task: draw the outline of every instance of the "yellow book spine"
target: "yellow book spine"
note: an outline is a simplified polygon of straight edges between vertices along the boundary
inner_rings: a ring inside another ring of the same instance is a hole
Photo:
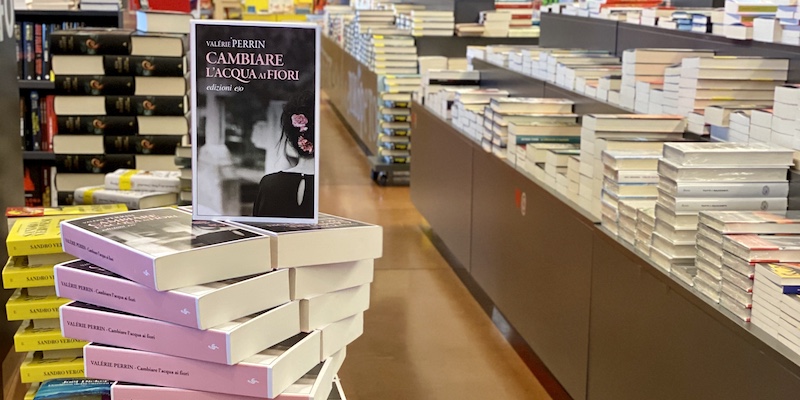
[[[15,239],[13,241],[10,235],[7,244],[7,248],[9,256],[22,256],[29,255],[50,254],[63,252],[60,236],[56,238],[46,237]]]
[[[21,289],[18,289],[11,297],[6,304],[7,320],[12,321],[34,319],[59,318],[58,308],[72,300],[56,297],[58,296],[34,297],[30,297],[21,293]]]
[[[28,383],[41,382],[52,379],[71,378],[81,378],[85,377],[83,358],[76,358],[48,360],[42,360],[40,355],[31,354],[23,363],[20,368],[20,377],[22,383]]]
[[[6,289],[11,289],[31,287],[36,287],[55,286],[53,266],[42,266],[30,267],[23,261],[25,257],[12,257],[3,269],[2,273],[3,287]]]
[[[78,216],[59,216],[55,217],[28,218],[17,220],[9,233],[6,242],[9,256],[22,256],[27,255],[50,254],[64,252],[61,243],[60,226],[60,222],[64,220],[76,218]]]
[[[14,336],[14,343],[16,352],[55,350],[76,349],[81,348],[89,342],[64,337],[59,329],[35,329],[31,327],[21,328]]]
[[[24,397],[23,400],[35,400],[35,396],[39,388],[39,384],[37,383],[33,383],[29,388]]]

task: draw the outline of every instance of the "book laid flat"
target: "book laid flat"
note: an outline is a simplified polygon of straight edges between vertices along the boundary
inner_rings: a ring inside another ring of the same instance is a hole
[[[105,188],[104,186],[89,186],[85,187],[76,188],[74,192],[74,200],[75,204],[113,204],[120,203],[124,204],[131,210],[145,209],[175,205],[177,202],[177,192],[150,191],[142,190],[118,190]]]
[[[684,117],[673,115],[624,114],[590,114],[583,117],[583,127],[596,131],[637,132],[660,132],[683,133],[686,128],[686,121]]]
[[[132,154],[106,154],[97,153],[93,154],[55,154],[56,180],[58,181],[60,176],[65,175],[65,173],[76,174],[103,174],[111,172],[121,168],[133,168],[136,164],[136,157]],[[85,205],[83,206],[66,206],[69,207],[106,207],[112,205]],[[128,211],[127,207],[123,205],[116,205],[125,208],[114,212]],[[94,213],[85,213],[84,215],[102,214],[98,212]],[[57,185],[58,189],[62,191],[62,186]],[[88,186],[78,184],[78,186]]]
[[[60,298],[54,295],[42,296],[32,296],[28,294],[26,289],[16,289],[7,302],[6,306],[7,320],[12,321],[31,319],[58,318],[58,308],[62,305],[68,303],[69,299]]]
[[[137,116],[133,115],[123,116],[112,116],[100,115],[88,116],[75,115],[71,116],[57,116],[58,135],[71,134],[90,134],[101,135],[106,134],[118,136],[127,135],[184,135],[189,133],[188,120],[185,116],[180,115],[170,116]]]
[[[272,400],[327,400],[334,379],[346,356],[346,349],[342,348],[337,353],[332,355],[316,366],[288,387]],[[154,386],[120,382],[115,382],[111,388],[112,398],[116,400],[241,400],[254,399],[250,397],[219,393],[207,392],[169,387]]]
[[[6,240],[7,251],[9,256],[22,256],[60,253],[64,252],[61,243],[60,223],[65,220],[77,217],[73,215],[62,215],[58,216],[19,219],[10,230]]]
[[[749,262],[773,262],[777,263],[792,262],[800,262],[800,236],[777,236],[763,235],[746,234],[742,235],[726,235],[723,244],[723,249]]]
[[[678,165],[700,165],[713,164],[719,166],[733,166],[752,165],[763,166],[772,165],[787,166],[793,164],[793,150],[772,145],[752,143],[748,144],[728,142],[708,142],[706,143],[665,143],[663,150],[663,157]]]
[[[2,271],[3,288],[7,289],[40,287],[49,287],[55,285],[53,269],[54,265],[44,265],[30,266],[25,256],[19,256],[15,257],[10,257]]]
[[[274,268],[285,268],[353,261],[380,258],[382,254],[382,227],[341,217],[320,213],[318,224],[299,224],[243,222],[237,224],[269,236],[272,248],[272,264]]]
[[[267,272],[272,269],[269,237],[237,226],[215,221],[192,221],[192,216],[180,210],[169,208],[158,208],[101,216],[94,216],[67,221],[62,224],[64,250],[68,253],[151,288],[162,291]]]
[[[513,97],[500,97],[491,99],[490,104],[491,109],[497,112],[506,113],[522,113],[549,114],[571,114],[573,111],[574,102],[566,99],[553,99],[535,98]]]
[[[162,115],[183,116],[190,110],[187,96],[80,96],[56,95],[54,99],[54,110],[57,115],[133,115],[150,116]]]
[[[732,211],[745,210],[754,210],[758,209],[766,211],[785,211],[788,205],[787,197],[730,198],[678,197],[673,197],[662,191],[658,193],[658,202],[663,205],[677,212],[716,210],[728,210]]]
[[[273,398],[284,391],[306,373],[319,363],[320,347],[320,332],[312,332],[307,334],[299,334],[253,356],[236,365],[226,365],[188,359],[184,358],[96,344],[92,343],[84,347],[84,360],[87,375],[96,378],[122,381],[244,396]]]
[[[148,96],[184,96],[188,89],[188,80],[183,77],[128,76],[86,75],[55,75],[55,93],[61,95],[125,95]]]
[[[800,234],[800,211],[789,210],[784,212],[750,211],[722,212],[702,212],[699,216],[699,222],[724,234],[740,234],[744,233],[763,234]]]
[[[755,166],[733,167],[720,168],[713,165],[707,165],[679,166],[665,159],[660,159],[658,165],[658,171],[660,175],[674,181],[699,182],[715,181],[722,182],[778,182],[787,180],[788,166]]]
[[[105,188],[119,190],[146,191],[151,191],[175,193],[180,192],[180,171],[149,171],[130,169],[120,169],[106,175],[105,180]]]
[[[9,231],[13,227],[13,223],[18,219],[36,217],[67,215],[82,215],[84,216],[116,212],[127,211],[126,206],[119,204],[112,205],[88,206],[68,206],[46,207],[7,207],[6,212],[6,217],[9,224]]]
[[[363,334],[364,317],[362,312],[347,318],[326,325],[318,329],[321,333],[321,355],[320,360],[324,360],[332,356],[337,352],[344,348]]]
[[[289,273],[290,293],[292,300],[307,298],[344,289],[371,283],[374,276],[374,259],[356,261],[332,264],[315,265],[288,269]]]
[[[784,263],[760,263],[755,265],[756,274],[756,278],[763,277],[770,282],[780,287],[783,294],[800,294],[800,264]]]
[[[676,182],[662,177],[658,182],[659,189],[674,197],[704,197],[713,198],[748,197],[752,198],[765,197],[784,197],[788,196],[789,190],[789,185],[788,181],[778,182],[749,182],[745,183],[733,182],[726,182],[722,183],[714,182]]]
[[[62,379],[54,379],[43,382],[41,384],[35,383],[31,385],[32,392],[29,399],[28,394],[23,400],[47,400],[66,399],[99,400],[107,399],[111,394],[111,387],[113,382],[104,380],[88,379],[60,378]]]
[[[370,284],[365,284],[360,286],[321,295],[306,299],[301,299],[300,305],[301,331],[308,332],[322,327],[326,325],[365,311],[369,308],[369,304]]]
[[[299,302],[290,302],[272,309],[224,323],[207,330],[200,330],[125,313],[115,310],[78,302],[72,302],[60,308],[62,330],[65,336],[87,341],[204,361],[232,365],[299,333]]]
[[[185,57],[163,57],[120,55],[53,55],[51,63],[51,71],[57,75],[101,75],[112,76],[116,75],[125,76],[172,76],[183,77],[188,71],[188,66]]]
[[[57,265],[54,270],[57,294],[66,298],[197,329],[207,329],[290,302],[288,270],[278,270],[258,275],[231,279],[217,282],[188,286],[173,290],[159,291],[132,281],[85,261],[79,260],[73,262]]]
[[[84,368],[84,359],[78,358],[44,359],[41,352],[30,352],[20,367],[20,379],[22,383],[42,382],[47,380],[59,378],[81,378],[85,377]]]
[[[80,349],[89,342],[83,340],[64,336],[59,328],[39,328],[35,327],[31,320],[25,320],[20,326],[14,336],[14,349],[18,352],[59,350],[68,349]]]
[[[180,35],[165,35],[141,34],[131,30],[112,28],[81,28],[83,29],[55,31],[50,36],[50,49],[53,54],[96,55],[137,55],[150,56],[181,57],[185,55],[188,49],[186,39]]]

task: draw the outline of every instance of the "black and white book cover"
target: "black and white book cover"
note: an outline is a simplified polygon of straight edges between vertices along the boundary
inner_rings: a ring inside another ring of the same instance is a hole
[[[283,223],[318,223],[318,211],[320,56],[320,31],[318,25],[301,23],[273,23],[238,21],[193,20],[191,30],[192,112],[193,152],[193,215],[195,219]]]

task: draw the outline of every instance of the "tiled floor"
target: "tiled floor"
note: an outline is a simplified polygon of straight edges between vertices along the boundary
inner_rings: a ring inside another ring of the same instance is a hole
[[[339,374],[349,400],[432,399],[499,399],[550,399],[546,392],[499,332],[424,234],[425,221],[411,203],[408,187],[379,187],[369,179],[369,166],[363,154],[329,105],[323,101],[321,132],[320,210],[384,226],[384,255],[376,264],[375,280],[372,285],[371,306],[365,315],[365,334],[348,348],[347,358]]]

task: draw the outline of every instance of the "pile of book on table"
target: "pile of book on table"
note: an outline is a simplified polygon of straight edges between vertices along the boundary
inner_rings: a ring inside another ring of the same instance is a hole
[[[721,276],[702,269],[694,264],[699,250],[721,255],[717,250],[722,238],[708,230],[699,230],[698,216],[701,211],[717,210],[724,211],[787,211],[788,182],[787,178],[788,168],[792,163],[793,152],[787,149],[765,145],[728,143],[666,143],[658,166],[659,182],[656,210],[656,228],[652,235],[651,256],[656,264],[717,302],[721,288]]]
[[[110,386],[113,393],[139,399],[237,398],[243,396],[262,398],[319,398],[329,393],[333,379],[345,357],[345,347],[363,333],[363,312],[368,309],[374,259],[382,255],[382,231],[381,227],[321,213],[318,224],[272,224],[195,221],[186,209],[158,208],[68,220],[61,225],[64,250],[81,259],[56,265],[54,272],[58,296],[73,300],[60,308],[60,323],[65,337],[90,342],[82,351],[86,377],[129,383]]]
[[[33,383],[55,378],[83,376],[82,348],[87,342],[65,338],[62,334],[59,319],[59,307],[70,301],[56,296],[54,265],[76,258],[63,251],[59,226],[61,221],[82,216],[127,211],[125,205],[105,205],[101,206],[73,206],[54,208],[9,208],[6,212],[9,225],[9,234],[6,240],[7,251],[10,257],[2,270],[3,288],[14,291],[6,305],[6,313],[9,321],[22,321],[14,337],[15,352],[28,353],[20,368],[20,375],[22,383]]]
[[[67,200],[76,205],[125,204],[129,209],[133,210],[174,205],[178,204],[178,196],[182,191],[181,171],[147,171],[131,169],[119,169],[105,175],[105,183],[101,186],[95,186],[81,187],[76,189],[73,196]]]

